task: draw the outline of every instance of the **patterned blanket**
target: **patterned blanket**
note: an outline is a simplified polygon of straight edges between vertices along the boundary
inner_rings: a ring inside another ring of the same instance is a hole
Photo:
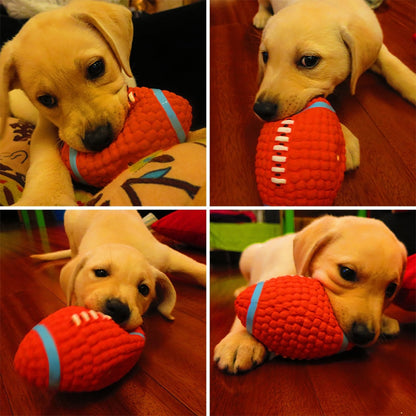
[[[91,191],[83,189],[75,182],[76,198],[78,205],[117,206],[202,206],[206,204],[206,154],[205,129],[194,132],[193,141],[176,145],[166,150],[162,150],[149,155],[130,166],[109,184],[105,188]],[[0,206],[12,205],[19,200],[25,185],[25,176],[28,169],[30,156],[29,152],[30,140],[34,127],[29,123],[10,117],[3,137],[0,141]]]

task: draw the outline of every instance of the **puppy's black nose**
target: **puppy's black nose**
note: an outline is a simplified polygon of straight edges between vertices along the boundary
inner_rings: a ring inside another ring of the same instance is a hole
[[[128,320],[130,316],[131,312],[127,305],[116,298],[112,298],[107,300],[104,307],[103,312],[107,315],[111,316],[114,321],[119,324]]]
[[[93,151],[100,151],[106,148],[112,143],[113,139],[113,131],[111,126],[109,123],[105,124],[85,133],[85,137],[83,139],[83,143],[86,149]]]
[[[258,100],[254,105],[253,109],[256,114],[261,118],[266,121],[272,121],[276,116],[278,107],[277,104],[273,103],[274,102],[264,101]]]
[[[350,337],[350,341],[355,344],[360,345],[365,345],[374,340],[375,336],[375,333],[369,330],[367,326],[365,324],[357,322],[354,322],[351,332]]]

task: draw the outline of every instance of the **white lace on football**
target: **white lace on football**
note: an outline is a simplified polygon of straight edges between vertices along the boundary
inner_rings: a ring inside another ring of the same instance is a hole
[[[289,140],[290,139],[286,136],[276,136],[275,139],[275,141],[282,142],[288,142]]]
[[[273,150],[278,151],[288,151],[288,147],[287,146],[279,145],[275,145],[273,148]]]
[[[93,310],[88,310],[90,311],[84,311],[78,314],[73,314],[71,317],[72,322],[77,326],[81,326],[82,322],[87,322],[91,320],[91,318],[95,320],[99,319],[100,318],[107,320],[112,319],[111,317],[100,312],[97,312]]]
[[[288,143],[289,139],[288,134],[292,133],[292,129],[290,126],[294,125],[294,120],[288,119],[283,120],[277,130],[278,135],[275,137],[275,141],[279,143],[273,146],[273,150],[280,153],[283,152],[287,152],[289,149],[287,145],[281,143]],[[287,157],[280,154],[272,156],[272,161],[278,164],[284,163],[287,161]],[[271,179],[272,183],[279,185],[286,184],[286,179],[280,177],[272,176]],[[285,173],[286,169],[281,166],[273,166],[271,169],[272,172],[279,175]]]
[[[132,91],[128,94],[128,98],[131,103],[134,103],[136,101],[134,93]]]

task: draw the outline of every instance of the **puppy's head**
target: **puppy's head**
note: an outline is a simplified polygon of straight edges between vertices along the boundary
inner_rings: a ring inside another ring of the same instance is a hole
[[[8,91],[17,87],[23,90],[42,116],[58,127],[60,138],[79,151],[99,151],[108,146],[122,129],[128,109],[126,83],[122,71],[131,76],[129,60],[133,32],[130,11],[122,6],[101,2],[80,0],[72,2],[67,6],[37,15],[28,21],[15,38],[4,46],[0,55],[0,114],[3,120],[8,113]]]
[[[264,30],[259,50],[258,62],[259,68],[259,86],[253,111],[262,119],[268,121],[285,118],[302,110],[311,99],[320,96],[326,97],[333,92],[334,88],[351,74],[351,90],[353,94],[359,76],[372,65],[376,58],[382,43],[382,34],[378,24],[370,10],[361,16],[353,16],[342,8],[334,8],[318,1],[309,3],[299,2],[283,9],[270,18]]]
[[[76,256],[63,267],[60,278],[61,285],[66,295],[68,305],[72,304],[86,307],[107,314],[128,331],[141,325],[143,321],[142,317],[154,300],[158,303],[157,309],[168,319],[174,319],[171,314],[176,301],[176,293],[171,282],[166,275],[150,265],[140,252],[129,246],[118,244],[109,244],[98,247],[83,255]]]
[[[294,257],[297,273],[318,279],[324,286],[340,326],[350,341],[358,345],[367,346],[376,342],[380,334],[383,310],[389,305],[399,289],[406,262],[406,250],[391,231],[380,221],[366,218],[325,216],[317,220],[297,234],[294,241]]]

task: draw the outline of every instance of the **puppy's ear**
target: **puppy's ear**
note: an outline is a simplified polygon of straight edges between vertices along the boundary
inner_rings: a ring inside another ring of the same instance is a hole
[[[2,137],[10,111],[9,99],[8,92],[15,87],[18,82],[18,77],[15,65],[15,62],[13,54],[14,48],[14,42],[13,40],[6,43],[1,50],[0,55],[0,116],[1,120],[0,129],[0,137]]]
[[[76,256],[67,263],[62,269],[60,275],[60,284],[65,294],[68,307],[72,304],[72,298],[74,293],[75,283],[77,277],[79,273],[85,264],[87,256],[79,257],[81,256]]]
[[[265,66],[261,53],[259,51],[258,58],[258,62],[257,81],[257,85],[260,86],[264,76]]]
[[[406,270],[407,262],[408,255],[407,250],[404,244],[398,240],[399,245],[400,247],[402,259],[402,267],[400,279],[400,284],[401,284]]]
[[[131,50],[133,35],[133,31],[132,16],[130,11],[126,7],[110,3],[80,0],[69,3],[74,10],[71,14],[75,18],[95,28],[104,38],[111,48],[124,72],[130,77],[132,76],[129,60]]]
[[[171,314],[173,310],[176,303],[176,292],[170,280],[165,274],[153,267],[154,272],[156,281],[156,287],[157,301],[158,303],[157,308],[159,312],[169,320],[174,320],[174,318]]]
[[[355,94],[356,85],[359,77],[368,69],[373,65],[378,56],[382,44],[383,38],[381,30],[378,24],[369,24],[365,19],[355,18],[349,24],[340,28],[340,32],[342,39],[349,49],[351,58],[351,66],[350,89],[352,94]]]
[[[321,248],[327,244],[334,238],[334,234],[336,227],[336,218],[328,215],[316,220],[295,235],[293,246],[294,261],[296,268],[296,272],[301,275],[305,276],[309,276],[309,266],[314,256]]]

